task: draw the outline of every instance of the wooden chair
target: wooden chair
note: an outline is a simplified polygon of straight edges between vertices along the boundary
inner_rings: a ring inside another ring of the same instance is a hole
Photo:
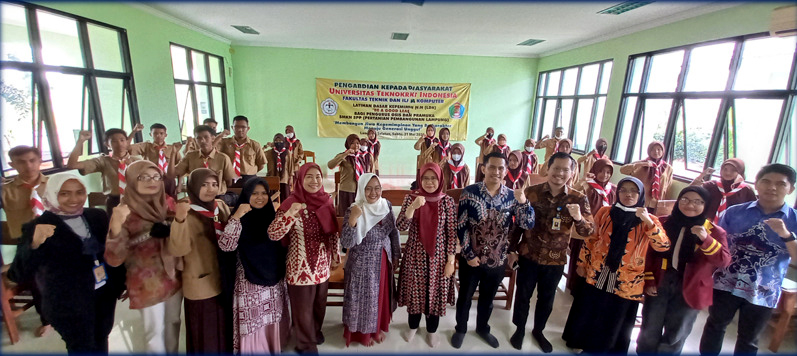
[[[280,178],[276,176],[264,176],[260,178],[263,178],[268,185],[269,189],[269,194],[271,194],[271,199],[274,204],[275,208],[278,208],[281,202],[280,189]]]
[[[401,207],[403,203],[405,196],[413,192],[409,190],[382,190],[382,197],[389,201],[394,207]]]
[[[776,354],[789,328],[789,326],[795,314],[795,309],[797,306],[797,282],[784,278],[781,289],[781,296],[774,314],[768,325],[773,326],[773,332],[771,341],[767,349]],[[792,265],[788,268],[794,268]]]
[[[304,159],[302,160],[302,164],[307,163],[312,157],[312,162],[315,163],[316,161],[316,157],[315,152],[305,150],[304,153]]]
[[[19,341],[19,332],[16,320],[23,312],[33,306],[33,299],[29,292],[21,286],[11,281],[7,277],[7,272],[11,264],[5,265],[1,254],[0,256],[0,263],[2,266],[2,280],[0,283],[0,293],[2,293],[0,299],[2,306],[3,320],[11,342],[13,345]],[[10,237],[10,230],[6,222],[2,221],[2,245],[17,245],[17,240]]]
[[[343,306],[343,298],[345,285],[344,282],[345,263],[346,265],[347,255],[341,255],[341,263],[331,270],[330,273],[328,288],[328,297],[327,306]],[[343,217],[337,217],[339,229],[342,229],[343,223]],[[339,300],[330,301],[329,297],[341,298]]]
[[[106,204],[106,197],[103,193],[99,192],[92,192],[88,194],[88,203],[90,208],[96,208],[102,206],[103,208]]]
[[[458,203],[462,192],[463,190],[463,188],[458,188],[456,189],[450,189],[446,190],[446,194],[450,196],[454,199],[455,203]]]
[[[339,203],[338,195],[339,191],[339,186],[341,178],[341,175],[339,170],[335,172],[334,173],[334,188],[333,199],[336,210],[337,212],[337,207]]]

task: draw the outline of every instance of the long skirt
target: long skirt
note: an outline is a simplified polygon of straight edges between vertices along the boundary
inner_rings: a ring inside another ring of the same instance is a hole
[[[368,345],[372,339],[376,339],[380,332],[388,332],[390,323],[392,319],[392,311],[391,305],[393,305],[393,271],[392,267],[388,261],[386,252],[383,249],[381,260],[381,273],[379,287],[379,297],[377,317],[377,328],[374,332],[366,333],[357,331],[352,333],[349,329],[348,325],[344,325],[344,337],[347,348],[352,341],[358,342],[364,345]],[[369,310],[365,307],[360,310]]]
[[[232,345],[231,341],[232,333],[227,331],[227,312],[223,306],[223,299],[221,295],[210,298],[201,300],[184,299],[186,330],[186,353],[190,354],[203,353],[232,353]]]
[[[602,353],[627,354],[638,308],[640,303],[636,301],[625,299],[614,294],[600,290],[592,285],[588,285],[575,295],[562,338],[566,341],[568,347],[576,349],[582,349],[587,353]]]

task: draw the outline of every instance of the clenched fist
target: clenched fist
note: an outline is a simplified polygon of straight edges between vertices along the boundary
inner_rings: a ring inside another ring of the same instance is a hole
[[[575,221],[581,221],[582,217],[580,207],[578,204],[566,204],[566,207],[570,215],[573,219]]]
[[[55,225],[47,224],[40,224],[36,226],[34,231],[33,240],[30,246],[34,249],[36,249],[50,237],[54,234]]]

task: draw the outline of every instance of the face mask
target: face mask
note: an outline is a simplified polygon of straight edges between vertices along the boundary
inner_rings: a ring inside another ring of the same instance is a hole
[[[488,133],[486,137],[489,139],[491,139],[493,137],[493,133]]]
[[[274,145],[277,150],[281,150],[284,146],[284,142],[277,142],[275,143],[274,144]]]
[[[457,161],[457,162],[461,160],[462,159],[462,155],[460,154],[452,154],[452,159],[453,161]]]
[[[368,147],[367,146],[361,145],[360,147],[360,151],[364,152],[367,151]]]
[[[526,146],[525,149],[526,152],[531,152],[533,151],[533,147],[530,147]]]
[[[292,131],[291,133],[287,133],[286,136],[288,138],[292,139],[295,135]]]

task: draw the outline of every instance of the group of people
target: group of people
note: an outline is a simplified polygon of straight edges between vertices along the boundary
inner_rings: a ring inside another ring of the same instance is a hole
[[[373,129],[363,138],[353,134],[345,139],[346,150],[329,161],[328,168],[340,167],[341,177],[337,207],[323,185],[323,171],[316,163],[301,163],[302,147],[291,126],[264,146],[248,137],[248,120],[240,115],[233,120],[234,137],[224,138],[209,125],[199,125],[186,145],[165,145],[165,126],[151,126],[152,142],[130,144],[132,135],[113,128],[103,137],[112,154],[78,162],[89,133],[82,133],[67,165],[83,174],[101,172],[109,210],[84,208],[89,190],[80,176],[72,173],[40,174],[41,151],[21,145],[9,151],[11,165],[20,175],[3,185],[3,204],[12,233],[21,240],[8,277],[32,286],[44,328],[50,325],[62,336],[70,353],[106,353],[117,299],[126,297],[141,314],[148,353],[177,353],[183,300],[188,353],[280,353],[291,336],[299,353],[315,353],[326,338],[322,332],[331,269],[345,262],[343,316],[345,342],[370,346],[384,341],[397,306],[407,307],[409,329],[403,336],[407,342],[413,341],[423,317],[426,321],[426,342],[433,348],[441,342],[437,329],[448,305],[456,305],[456,325],[450,343],[458,349],[466,338],[472,298],[478,289],[476,334],[492,347],[500,346],[489,325],[494,297],[508,267],[517,270],[517,287],[512,322],[517,328],[508,342],[522,350],[533,293],[537,291],[531,338],[544,353],[554,349],[543,333],[554,302],[557,286],[567,265],[568,285],[574,298],[562,337],[570,348],[592,353],[627,353],[639,305],[644,301],[637,353],[680,353],[700,309],[710,308],[700,347],[701,354],[719,354],[727,324],[740,312],[736,353],[756,353],[758,338],[777,303],[789,259],[797,260],[797,213],[784,202],[794,190],[796,175],[793,168],[779,164],[766,165],[755,176],[756,193],[745,181],[743,161],[734,158],[723,162],[717,182],[710,168],[679,193],[671,214],[657,217],[652,212],[670,187],[672,168],[664,159],[664,144],[652,142],[647,159],[620,167],[629,176],[612,185],[613,163],[605,156],[607,141],[599,139],[594,150],[576,161],[570,154],[572,144],[557,127],[553,138],[526,141],[524,151],[509,151],[504,134],[495,138],[491,128],[475,142],[481,146],[475,184],[470,184],[463,144],[449,144],[450,131],[430,126],[414,147],[420,151],[415,185],[397,213],[383,195],[378,170],[380,144]],[[271,187],[256,173],[266,167],[269,175],[280,176],[280,187]],[[445,191],[462,188],[458,202]],[[533,149],[546,148],[545,158],[539,161]],[[275,207],[272,191],[280,190],[281,203]],[[239,196],[226,190],[235,185],[242,187]],[[403,248],[398,231],[409,231]],[[176,200],[176,192],[183,190],[188,199]],[[458,268],[459,290],[454,287]]]

